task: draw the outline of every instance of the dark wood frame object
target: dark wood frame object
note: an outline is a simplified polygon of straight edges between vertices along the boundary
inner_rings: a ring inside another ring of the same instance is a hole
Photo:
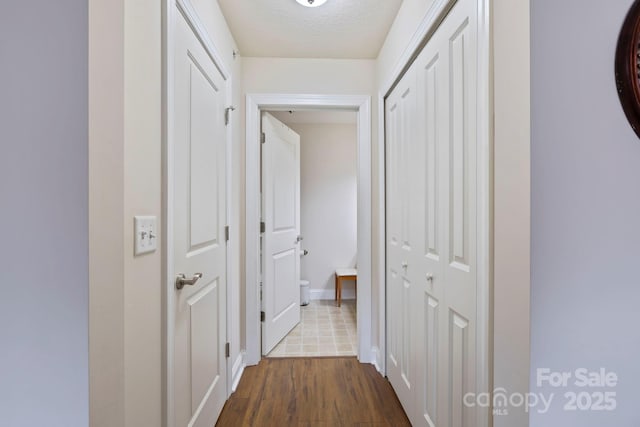
[[[631,7],[626,18],[619,36],[616,54],[615,67],[615,74],[616,84],[621,103],[626,116],[637,136],[640,137],[640,0],[636,0]]]
[[[335,277],[335,299],[337,302],[337,306],[341,308],[342,292],[342,280],[353,280],[355,285],[356,293],[357,291],[357,274],[341,275],[340,276],[336,270]]]

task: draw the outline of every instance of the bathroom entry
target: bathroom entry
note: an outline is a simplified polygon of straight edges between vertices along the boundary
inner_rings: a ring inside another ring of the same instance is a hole
[[[344,356],[357,355],[356,299],[356,280],[345,276],[340,282],[342,290],[340,295],[336,292],[336,271],[357,269],[357,113],[352,111],[273,111],[262,115],[266,142],[262,144],[263,154],[262,163],[263,219],[269,216],[269,192],[276,183],[268,174],[269,162],[273,163],[273,152],[269,144],[269,127],[280,127],[282,135],[297,135],[299,142],[300,167],[299,172],[300,230],[295,251],[299,252],[299,269],[300,279],[297,292],[291,293],[291,286],[286,292],[281,284],[269,285],[269,276],[274,274],[265,241],[269,239],[269,225],[265,224],[262,246],[263,250],[263,307],[281,300],[277,307],[273,307],[274,318],[285,318],[287,309],[291,311],[294,298],[299,300],[300,321],[282,334],[274,335],[268,330],[274,324],[266,311],[263,324],[263,354],[271,357]],[[287,182],[288,191],[294,191],[295,185],[285,179],[282,164],[277,172],[283,178],[276,184],[281,187]],[[285,259],[293,251],[282,249],[276,253],[284,260],[280,264],[287,265]],[[270,289],[288,294],[271,296]],[[275,197],[279,200],[286,199],[286,193]],[[264,339],[271,339],[266,347]],[[336,299],[341,295],[341,305]],[[294,271],[292,261],[290,270]],[[278,309],[284,313],[279,316]]]

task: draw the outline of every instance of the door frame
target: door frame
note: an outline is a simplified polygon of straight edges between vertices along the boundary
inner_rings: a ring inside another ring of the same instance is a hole
[[[493,361],[493,202],[493,83],[491,10],[494,0],[478,0],[478,56],[477,61],[479,81],[485,81],[489,84],[478,86],[478,97],[477,130],[478,134],[477,169],[477,190],[478,197],[477,218],[478,222],[477,251],[477,324],[476,343],[477,347],[476,382],[476,393],[489,392],[493,387],[494,366]],[[378,93],[378,132],[379,146],[377,163],[379,171],[377,189],[379,196],[379,259],[378,282],[384,285],[379,287],[381,306],[379,321],[380,341],[379,357],[377,363],[382,373],[386,376],[386,352],[387,344],[386,321],[386,166],[385,101],[441,24],[458,0],[435,0],[425,16],[387,79],[382,85]],[[476,425],[480,427],[490,425],[492,415],[489,409],[478,407]]]
[[[246,307],[245,317],[246,337],[246,365],[256,365],[261,359],[261,325],[260,318],[261,304],[259,296],[260,272],[260,237],[259,226],[261,218],[260,187],[260,113],[267,110],[314,109],[320,110],[335,109],[355,111],[358,116],[357,159],[357,185],[358,189],[357,204],[357,243],[358,287],[357,310],[358,360],[363,363],[375,363],[377,352],[372,346],[371,327],[373,322],[371,302],[372,296],[372,189],[371,146],[372,142],[371,127],[371,97],[367,95],[321,95],[289,94],[246,94],[246,215],[245,228],[246,250],[246,293],[245,297]]]
[[[174,332],[174,315],[175,311],[173,257],[173,238],[174,166],[173,155],[174,143],[172,135],[173,130],[174,88],[174,48],[176,19],[179,13],[183,16],[213,62],[225,81],[226,103],[230,103],[232,95],[232,75],[213,39],[206,29],[190,0],[163,0],[162,5],[162,173],[162,216],[161,220],[162,282],[162,347],[163,351],[162,364],[163,427],[175,427],[174,421],[175,417],[174,410],[175,401],[173,392]],[[227,125],[225,130],[226,140],[226,186],[225,190],[226,210],[226,226],[231,219],[232,189],[232,125]],[[226,243],[226,286],[233,282],[230,254],[233,240],[229,239]],[[230,357],[226,359],[227,382],[225,386],[227,399],[231,393],[232,381],[232,361]],[[227,314],[227,327],[225,343],[229,336],[231,310],[229,292],[227,292],[226,310]]]

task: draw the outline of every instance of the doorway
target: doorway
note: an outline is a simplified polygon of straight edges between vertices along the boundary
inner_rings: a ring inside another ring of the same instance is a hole
[[[273,141],[265,120],[273,122],[299,139],[300,174],[290,173],[289,177],[299,176],[300,195],[299,202],[299,219],[299,277],[292,295],[280,295],[282,301],[296,300],[295,307],[300,312],[298,324],[289,325],[276,342],[267,343],[263,338],[263,356],[272,357],[355,356],[358,348],[356,308],[357,282],[357,112],[336,110],[316,111],[299,110],[271,111],[263,115],[264,142],[262,146],[262,193],[263,207],[262,218],[267,221],[262,240],[262,271],[270,270],[270,260],[264,249],[271,236],[267,204],[271,204],[271,188],[268,182],[274,182],[273,175],[284,175],[283,167],[276,171],[269,171],[270,160],[278,141]],[[274,321],[267,303],[275,303],[279,298],[272,295],[284,280],[273,283],[264,272],[262,290],[265,320],[262,324],[263,336],[272,337],[268,330]]]
[[[261,310],[260,291],[260,231],[261,211],[260,188],[260,124],[262,111],[284,111],[302,109],[316,111],[337,110],[354,112],[357,116],[357,185],[358,189],[357,204],[357,252],[356,263],[358,268],[356,337],[358,361],[365,363],[374,363],[376,359],[377,349],[373,349],[371,343],[372,308],[371,303],[372,288],[371,283],[371,141],[371,117],[370,96],[316,95],[249,94],[247,98],[246,108],[247,112],[246,185],[246,308],[247,365],[257,364],[262,357],[260,336],[261,332],[260,314]]]

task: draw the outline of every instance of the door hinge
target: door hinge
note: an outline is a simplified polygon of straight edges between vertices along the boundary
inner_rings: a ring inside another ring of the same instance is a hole
[[[235,108],[234,106],[230,106],[225,109],[225,126],[229,124],[230,120],[230,112],[235,110]]]
[[[230,344],[228,341],[225,345],[225,357],[228,358],[230,357]]]
[[[266,136],[264,132],[262,132],[261,135],[261,143],[263,143],[263,145],[266,141]]]
[[[225,226],[225,237],[227,242],[229,241],[230,235],[230,231],[229,226]]]
[[[266,312],[262,311],[260,313],[260,318],[261,322],[264,322],[265,320],[265,313]]]
[[[265,222],[260,222],[260,233],[265,233],[266,229],[266,226]]]

